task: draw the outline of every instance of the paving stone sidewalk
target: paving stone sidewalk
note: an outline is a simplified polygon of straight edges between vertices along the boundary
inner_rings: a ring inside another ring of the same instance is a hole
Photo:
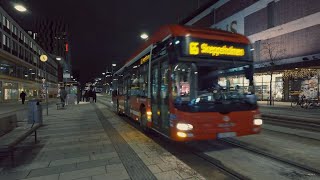
[[[53,107],[49,109],[49,116],[44,116],[44,126],[39,129],[38,136],[40,142],[35,146],[32,141],[33,137],[28,138],[16,154],[16,166],[11,167],[9,158],[0,158],[0,179],[11,180],[17,179],[36,180],[70,180],[75,179],[79,180],[134,179],[132,170],[124,160],[125,154],[117,148],[117,141],[107,133],[96,112],[95,107],[99,107],[106,120],[115,130],[124,140],[122,143],[127,144],[127,148],[132,150],[132,156],[138,156],[142,163],[142,166],[146,166],[156,179],[205,179],[196,172],[162,148],[139,131],[124,122],[118,117],[102,105],[83,104],[70,106],[63,110],[57,110]]]

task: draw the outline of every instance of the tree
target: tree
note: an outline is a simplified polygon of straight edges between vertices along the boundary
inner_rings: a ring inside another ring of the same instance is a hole
[[[270,75],[270,80],[269,99],[269,105],[272,105],[272,85],[273,75],[277,61],[284,57],[285,55],[286,50],[285,50],[280,42],[273,42],[269,39],[262,42],[261,45],[262,46],[260,54],[262,59],[268,62],[265,66],[266,66]]]

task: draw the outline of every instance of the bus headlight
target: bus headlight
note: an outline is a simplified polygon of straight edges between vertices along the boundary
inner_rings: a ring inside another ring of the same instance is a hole
[[[184,123],[178,123],[176,126],[177,129],[182,131],[186,131],[191,130],[193,129],[193,125]]]
[[[263,124],[263,120],[261,119],[254,119],[254,125],[259,126],[261,126]]]

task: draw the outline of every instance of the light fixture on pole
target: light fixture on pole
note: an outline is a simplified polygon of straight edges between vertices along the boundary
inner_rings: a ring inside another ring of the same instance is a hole
[[[26,12],[27,11],[26,7],[20,4],[16,4],[15,6],[14,4],[14,7],[17,11],[22,12]]]
[[[102,75],[105,75],[107,73],[103,72]]]
[[[61,61],[63,59],[60,57],[56,57],[56,60]]]
[[[40,56],[40,62],[41,60],[44,64],[45,77],[44,80],[45,78],[44,86],[45,84],[46,98],[47,117],[48,115],[48,85],[47,76],[46,67],[46,63],[45,63],[48,59],[47,55],[44,55],[44,54]]]

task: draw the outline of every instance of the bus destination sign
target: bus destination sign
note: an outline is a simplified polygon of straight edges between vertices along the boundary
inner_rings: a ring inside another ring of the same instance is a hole
[[[204,42],[200,42],[192,41],[190,43],[189,41],[188,48],[189,48],[188,55],[196,56],[197,55],[203,55],[216,57],[219,56],[232,56],[241,57],[245,56],[245,49],[241,47],[235,47],[231,45],[212,45],[208,43]]]
[[[150,55],[149,54],[144,57],[140,59],[140,65],[145,63],[150,59]]]

